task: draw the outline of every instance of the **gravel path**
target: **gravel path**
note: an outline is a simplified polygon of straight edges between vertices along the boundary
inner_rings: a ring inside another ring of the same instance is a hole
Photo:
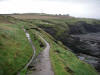
[[[49,55],[50,46],[48,42],[44,39],[41,37],[41,39],[45,42],[46,46],[46,47],[39,55],[32,63],[29,68],[30,68],[30,71],[27,72],[27,75],[54,75],[54,73],[52,69]]]

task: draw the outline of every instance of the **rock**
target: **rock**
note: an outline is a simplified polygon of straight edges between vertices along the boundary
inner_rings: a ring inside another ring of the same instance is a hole
[[[73,47],[76,48],[77,50],[73,52],[85,53],[84,54],[87,54],[92,56],[99,57],[100,58],[100,45],[99,44],[100,44],[100,33],[93,33],[93,34],[91,33],[91,34],[84,34],[84,35],[73,35],[73,39],[75,40],[72,43],[74,45]],[[98,38],[96,38],[97,36]],[[77,40],[76,38],[78,38]],[[78,40],[80,38],[80,40]],[[74,49],[71,49],[74,50]],[[94,37],[95,36],[95,37]],[[75,37],[75,38],[74,37]],[[81,41],[80,41],[81,40]],[[75,42],[76,41],[76,42]]]
[[[98,72],[100,72],[100,58],[95,57],[84,54],[80,53],[81,54],[77,54],[77,55],[79,59],[84,61],[88,63],[89,64],[90,64],[95,67]]]

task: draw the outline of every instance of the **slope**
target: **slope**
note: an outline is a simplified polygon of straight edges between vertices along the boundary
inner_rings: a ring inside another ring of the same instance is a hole
[[[95,69],[93,67],[86,63],[80,60],[71,52],[60,42],[55,40],[54,38],[47,33],[42,30],[43,29],[38,28],[36,29],[32,29],[31,31],[37,34],[42,36],[44,39],[48,41],[51,47],[50,50],[50,56],[52,65],[55,75],[74,75],[72,74],[77,75],[97,75],[97,73]]]

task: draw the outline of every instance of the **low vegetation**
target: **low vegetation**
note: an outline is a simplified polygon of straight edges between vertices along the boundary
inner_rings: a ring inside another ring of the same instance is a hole
[[[33,54],[33,50],[27,38],[23,29],[23,27],[25,27],[28,23],[18,20],[15,19],[10,17],[4,16],[0,16],[0,75],[14,75],[19,71],[24,68],[24,67],[28,62],[31,58]],[[36,55],[38,55],[43,48],[44,46],[43,42],[41,42],[41,38],[40,40],[37,35],[30,32],[32,31],[29,31],[29,32],[30,34],[33,42],[35,46],[37,51],[36,50]]]
[[[22,28],[23,25],[19,22],[20,23],[14,23],[14,22],[12,18],[11,18],[12,20],[10,21],[13,21],[13,23],[11,22],[8,21],[10,20],[7,21],[4,20],[1,24],[0,22],[0,75],[13,75],[17,73],[18,71],[18,70],[22,69],[25,65],[30,59],[32,55],[33,51],[28,41],[28,39],[27,39],[25,34]]]
[[[27,38],[26,37],[25,33],[22,28],[23,27],[28,31],[30,35],[34,45],[35,45],[37,51],[36,52],[36,56],[42,51],[45,45],[39,37],[39,35],[40,35],[49,42],[51,47],[50,50],[50,56],[52,65],[55,75],[97,75],[97,73],[95,69],[90,65],[80,60],[67,48],[59,41],[55,38],[61,38],[62,35],[65,39],[65,37],[67,38],[69,30],[70,30],[69,26],[67,25],[69,22],[69,20],[72,26],[73,24],[76,19],[72,18],[65,20],[67,19],[60,20],[62,19],[58,19],[52,20],[54,19],[44,20],[39,19],[37,20],[19,20],[9,17],[2,17],[4,16],[0,17],[0,75],[14,75],[25,66],[30,59],[32,55],[33,51],[31,46]],[[46,30],[47,27],[48,29],[49,27],[50,31]],[[44,31],[41,29],[39,28],[43,28],[45,31]],[[46,33],[45,30],[46,31],[50,33],[50,34]],[[87,21],[90,22],[90,21],[91,20]],[[97,19],[96,21],[98,22]],[[51,30],[51,33],[50,32]],[[64,34],[65,33],[67,34]],[[25,71],[26,73],[26,70]]]
[[[36,49],[36,55],[37,57],[39,53],[44,49],[45,45],[43,41],[41,39],[35,32],[30,29],[29,32],[30,35],[34,45]]]

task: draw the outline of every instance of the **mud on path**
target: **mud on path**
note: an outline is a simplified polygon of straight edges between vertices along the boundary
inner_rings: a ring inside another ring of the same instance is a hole
[[[45,43],[46,44],[46,48],[42,51],[36,59],[30,64],[29,69],[30,71],[27,72],[27,75],[54,75],[54,73],[52,69],[49,55],[50,46],[48,42],[44,39],[41,37],[40,37]]]

